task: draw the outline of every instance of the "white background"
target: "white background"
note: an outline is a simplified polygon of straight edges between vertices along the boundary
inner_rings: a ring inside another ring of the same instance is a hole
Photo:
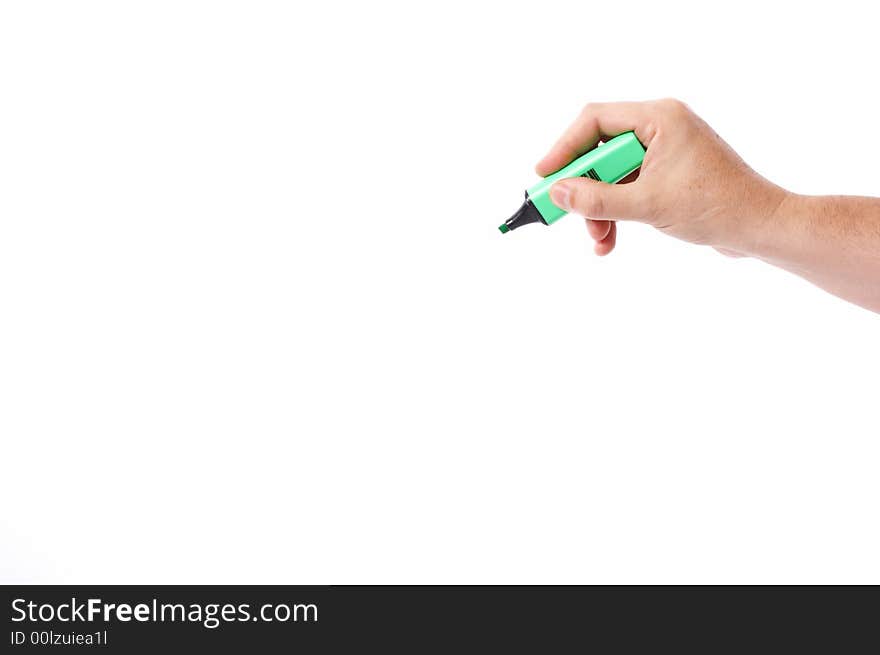
[[[880,319],[767,265],[671,240],[639,224],[622,224],[616,253],[596,258],[580,218],[501,236],[497,231],[535,179],[533,166],[585,102],[677,96],[689,102],[756,170],[796,192],[880,194],[876,20],[870,3],[694,3],[21,2],[0,5],[0,582],[147,583],[880,583],[878,388]]]

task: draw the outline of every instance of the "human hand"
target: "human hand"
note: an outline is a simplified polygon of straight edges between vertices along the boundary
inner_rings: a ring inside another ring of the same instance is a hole
[[[538,173],[545,177],[603,141],[626,131],[633,131],[647,151],[640,170],[615,185],[584,178],[562,179],[551,188],[550,197],[558,207],[584,215],[597,255],[607,255],[615,247],[617,236],[616,220],[634,220],[646,223],[674,237],[698,244],[711,245],[722,253],[735,256],[753,253],[761,236],[762,228],[785,199],[787,192],[757,174],[701,119],[685,104],[676,100],[666,99],[656,101],[589,104],[536,167]]]

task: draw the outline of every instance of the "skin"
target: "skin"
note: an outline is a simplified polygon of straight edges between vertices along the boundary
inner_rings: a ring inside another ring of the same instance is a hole
[[[613,135],[632,130],[647,149],[642,168],[617,186],[584,178],[561,180],[551,188],[551,198],[558,207],[584,215],[597,255],[607,255],[616,247],[618,220],[633,220],[646,223],[669,235],[698,245],[709,245],[726,255],[755,257],[799,275],[831,293],[876,312],[880,312],[880,198],[844,196],[805,196],[786,191],[757,174],[701,119],[683,102],[668,99],[646,102],[589,104],[535,168],[544,177]]]

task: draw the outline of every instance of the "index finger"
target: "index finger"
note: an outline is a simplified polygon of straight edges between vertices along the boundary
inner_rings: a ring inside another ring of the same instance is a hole
[[[634,131],[640,142],[647,148],[653,136],[653,131],[650,127],[649,113],[647,103],[643,102],[620,102],[616,103],[593,103],[586,105],[581,113],[571,126],[567,129],[536,167],[537,174],[546,176],[562,168],[574,159],[595,147],[603,136],[614,136],[629,131]]]

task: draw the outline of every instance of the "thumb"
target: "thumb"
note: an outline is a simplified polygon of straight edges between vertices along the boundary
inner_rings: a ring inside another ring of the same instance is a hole
[[[643,219],[647,217],[643,207],[645,203],[637,183],[633,183],[618,185],[595,181],[587,178],[568,178],[555,183],[550,189],[550,198],[555,205],[567,211],[573,211],[592,219]]]

